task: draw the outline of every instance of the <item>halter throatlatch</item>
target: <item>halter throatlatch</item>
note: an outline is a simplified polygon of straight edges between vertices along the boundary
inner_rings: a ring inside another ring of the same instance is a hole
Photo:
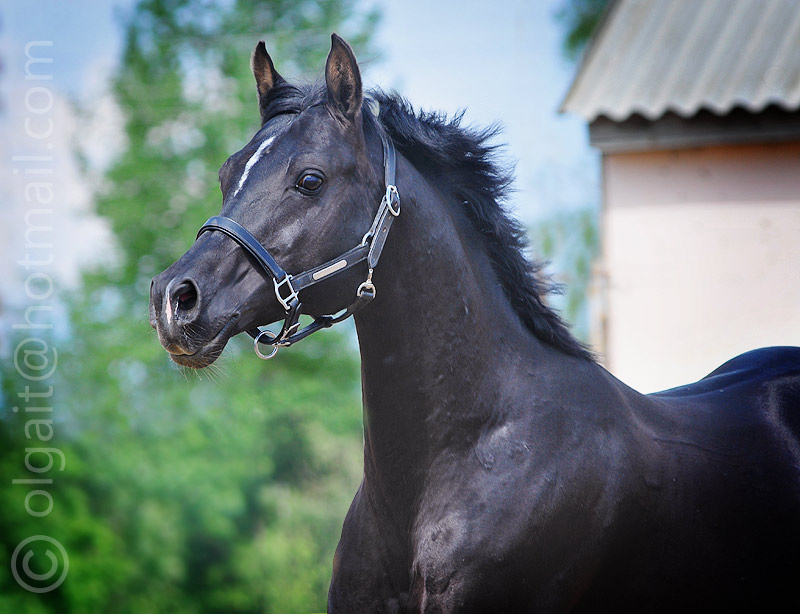
[[[254,352],[262,359],[272,358],[280,347],[287,347],[322,329],[347,319],[368,304],[375,297],[376,289],[372,279],[373,271],[378,262],[393,221],[400,213],[400,199],[395,183],[396,153],[393,143],[382,134],[384,165],[384,175],[386,190],[372,224],[360,244],[337,257],[309,270],[293,276],[283,270],[271,255],[249,231],[232,219],[222,216],[210,217],[198,232],[197,237],[208,231],[220,231],[235,241],[252,256],[267,275],[272,279],[275,296],[287,313],[280,333],[254,328],[246,331],[254,340]],[[364,282],[357,288],[355,300],[339,314],[315,316],[313,321],[301,330],[299,321],[303,306],[299,298],[300,291],[364,261],[368,264],[368,275]],[[269,354],[263,354],[259,348],[259,344],[272,346]]]

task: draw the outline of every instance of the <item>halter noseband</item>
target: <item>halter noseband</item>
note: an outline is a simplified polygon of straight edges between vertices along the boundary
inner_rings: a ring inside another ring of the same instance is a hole
[[[386,190],[372,224],[360,244],[337,257],[309,270],[296,275],[291,275],[282,269],[268,251],[249,231],[232,219],[224,216],[215,216],[208,219],[198,232],[197,237],[208,231],[219,231],[234,240],[254,258],[262,269],[273,281],[275,296],[287,313],[280,333],[254,328],[246,331],[254,340],[254,352],[262,359],[272,358],[280,347],[287,347],[322,329],[327,328],[350,317],[374,299],[376,292],[372,279],[373,271],[378,262],[394,218],[400,214],[400,199],[395,183],[396,153],[393,143],[381,132],[383,151],[384,175]],[[339,314],[315,316],[313,321],[301,330],[299,320],[303,308],[299,298],[300,291],[364,261],[369,265],[367,279],[357,288],[355,300]],[[270,354],[262,354],[258,344],[273,346]]]

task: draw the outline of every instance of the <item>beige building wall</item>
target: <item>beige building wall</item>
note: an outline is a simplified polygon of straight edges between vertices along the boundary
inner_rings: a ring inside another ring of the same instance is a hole
[[[736,146],[628,154],[604,155],[603,273],[605,277],[601,301],[604,324],[600,347],[610,371],[637,390],[649,392],[695,381],[738,353],[766,345],[800,345],[800,143],[761,146]]]

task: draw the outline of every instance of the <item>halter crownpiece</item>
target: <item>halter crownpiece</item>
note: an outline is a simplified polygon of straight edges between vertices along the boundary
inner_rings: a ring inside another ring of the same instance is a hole
[[[245,228],[231,218],[220,216],[210,217],[197,233],[197,237],[208,231],[220,231],[235,241],[252,256],[267,275],[272,279],[275,296],[287,313],[280,333],[254,328],[246,331],[254,340],[254,352],[263,359],[273,358],[280,347],[287,347],[322,329],[327,328],[350,317],[368,304],[375,297],[376,289],[372,280],[373,270],[377,265],[393,221],[400,213],[400,197],[395,183],[396,153],[392,141],[381,132],[383,151],[384,175],[386,190],[372,224],[360,244],[337,257],[307,271],[292,275],[283,270],[264,246]],[[299,299],[299,293],[306,288],[364,261],[369,265],[367,279],[357,288],[355,300],[339,314],[315,316],[313,321],[301,330],[299,320],[303,306]],[[273,346],[269,354],[262,354],[258,344]]]

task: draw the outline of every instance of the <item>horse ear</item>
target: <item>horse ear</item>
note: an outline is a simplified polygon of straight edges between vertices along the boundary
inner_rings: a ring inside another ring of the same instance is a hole
[[[267,96],[271,89],[284,81],[275,69],[272,60],[267,51],[264,41],[259,41],[254,50],[251,60],[251,65],[256,82],[260,106],[262,109]]]
[[[361,76],[355,56],[352,49],[346,41],[334,33],[332,37],[332,45],[327,61],[325,74],[329,100],[342,115],[349,120],[353,120],[360,111],[363,99]]]

